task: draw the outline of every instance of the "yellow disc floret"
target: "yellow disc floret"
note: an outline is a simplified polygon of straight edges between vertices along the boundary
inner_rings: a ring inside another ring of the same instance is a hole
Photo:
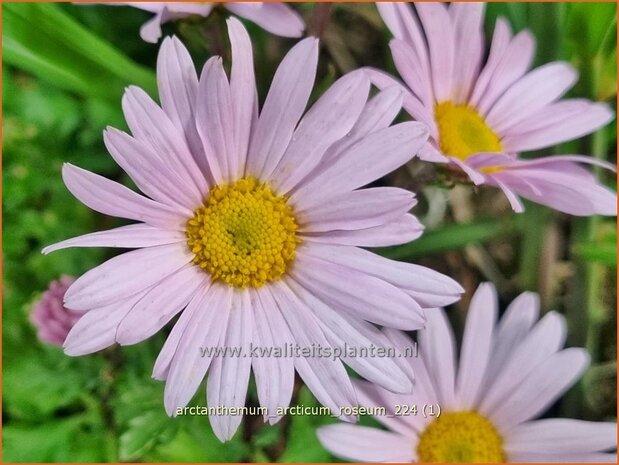
[[[505,458],[502,439],[493,424],[484,417],[473,411],[461,411],[459,412],[445,412],[431,423],[421,435],[417,448],[418,463],[505,463]]]
[[[463,160],[473,154],[483,152],[502,152],[502,147],[500,139],[497,135],[487,124],[481,115],[472,107],[465,105],[457,105],[448,100],[435,106],[435,116],[439,132],[439,143],[441,151],[446,154]]]
[[[276,195],[267,184],[262,184],[256,179],[247,177],[230,184],[224,184],[212,188],[203,206],[196,210],[186,226],[186,233],[190,250],[195,254],[193,262],[209,273],[212,280],[220,280],[236,288],[257,287],[280,278],[294,259],[296,247],[300,242],[296,234],[298,227],[295,217],[286,197]]]

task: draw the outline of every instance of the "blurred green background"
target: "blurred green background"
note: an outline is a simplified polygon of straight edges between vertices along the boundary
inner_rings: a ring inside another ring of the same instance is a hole
[[[163,384],[150,378],[152,366],[164,339],[163,333],[137,346],[110,349],[88,357],[68,358],[58,348],[39,343],[28,318],[31,306],[51,280],[66,274],[77,276],[117,252],[103,249],[71,249],[43,257],[41,247],[75,235],[117,226],[119,221],[89,211],[68,193],[60,177],[61,164],[66,161],[123,182],[128,181],[104,150],[101,133],[106,124],[125,129],[119,101],[125,86],[136,83],[156,97],[154,69],[158,47],[141,41],[138,28],[151,15],[128,7],[3,3],[3,271],[3,462],[189,461],[193,462],[262,461],[308,462],[334,460],[315,440],[315,427],[333,420],[319,417],[286,417],[276,426],[263,425],[261,418],[247,417],[231,443],[220,444],[211,432],[207,417],[167,418],[163,408]],[[417,190],[422,203],[414,210],[428,227],[424,236],[413,243],[378,252],[391,257],[425,264],[452,276],[464,285],[469,294],[449,312],[455,327],[461,328],[470,295],[480,281],[491,280],[497,285],[503,305],[525,289],[541,294],[543,310],[557,309],[567,316],[570,345],[586,346],[594,360],[583,381],[552,409],[553,414],[588,419],[614,418],[616,410],[616,219],[572,218],[529,203],[525,214],[514,216],[499,191],[482,189],[475,194],[469,186],[446,186],[432,168],[413,163],[384,179],[383,183]],[[498,14],[509,19],[515,31],[530,28],[538,40],[537,64],[556,59],[568,60],[580,70],[581,79],[570,95],[616,102],[616,3],[502,3],[487,5],[486,30],[490,34]],[[342,73],[366,64],[394,70],[388,49],[389,36],[372,4],[297,4],[293,6],[304,16],[310,33],[322,36],[322,51],[314,98]],[[212,53],[229,57],[224,11],[205,19],[189,19],[164,28],[179,35],[188,46],[199,68]],[[278,61],[295,41],[274,37],[247,22],[252,37],[260,92],[262,99]],[[616,130],[615,122],[594,135],[559,147],[555,153],[583,153],[615,162]],[[312,395],[298,382],[292,403],[315,405]],[[193,403],[204,406],[204,392],[201,388]],[[248,403],[257,404],[255,389],[251,386]],[[601,172],[608,184],[617,187],[613,176]]]

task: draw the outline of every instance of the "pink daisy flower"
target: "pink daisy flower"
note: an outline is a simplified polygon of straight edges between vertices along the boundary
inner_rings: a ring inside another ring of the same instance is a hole
[[[457,463],[552,462],[616,462],[616,454],[606,452],[617,449],[617,428],[614,422],[594,422],[558,418],[533,420],[549,407],[582,376],[589,363],[587,351],[579,348],[562,349],[566,335],[566,320],[557,312],[548,312],[539,320],[539,302],[536,294],[524,293],[513,301],[502,318],[497,322],[497,296],[493,286],[487,283],[480,286],[472,299],[457,363],[454,336],[443,311],[429,311],[426,330],[419,332],[419,357],[407,358],[416,375],[414,391],[409,395],[394,394],[370,383],[354,381],[362,405],[369,408],[386,407],[386,414],[374,417],[390,431],[355,425],[337,424],[319,428],[318,436],[323,445],[336,456],[355,461],[384,462]],[[411,341],[402,331],[384,330],[389,337],[402,348],[411,345]]]
[[[68,276],[62,276],[60,279],[52,281],[41,297],[33,306],[30,316],[30,320],[37,329],[37,337],[43,342],[53,345],[62,346],[68,333],[83,314],[83,312],[77,312],[67,309],[63,304],[63,299],[66,291],[75,280],[75,278]]]
[[[126,2],[114,4],[130,6],[154,13],[156,15],[141,27],[140,34],[144,42],[157,43],[162,34],[161,26],[168,22],[194,15],[207,17],[216,5],[220,5],[232,13],[253,22],[269,32],[279,36],[288,37],[300,37],[305,29],[304,23],[300,15],[285,3],[265,2],[224,2],[220,3],[208,2]]]
[[[429,142],[420,153],[420,158],[431,162],[446,163],[465,172],[475,185],[486,184],[501,188],[516,212],[524,211],[519,196],[573,215],[616,215],[616,193],[599,184],[593,175],[577,164],[596,164],[615,171],[615,166],[590,157],[574,155],[545,157],[530,161],[519,159],[516,153],[548,147],[592,133],[613,119],[613,113],[607,105],[582,99],[560,99],[577,81],[577,73],[568,63],[552,62],[528,72],[536,47],[530,31],[523,31],[512,37],[508,23],[501,19],[497,21],[488,57],[484,62],[483,3],[453,3],[449,6],[436,2],[420,2],[412,7],[406,3],[382,3],[377,3],[378,10],[394,37],[390,44],[395,65],[405,85],[380,70],[368,69],[371,79],[380,88],[397,85],[405,91],[404,108],[414,119],[427,125],[430,130]]]
[[[424,326],[423,308],[442,306],[459,299],[462,288],[450,278],[421,266],[388,260],[358,247],[403,244],[421,235],[423,227],[409,211],[416,201],[411,192],[391,187],[360,188],[406,163],[428,138],[425,126],[412,122],[390,125],[402,106],[399,89],[387,89],[368,101],[370,83],[364,72],[353,72],[336,81],[303,116],[315,79],[318,55],[318,39],[306,38],[291,49],[278,68],[260,113],[258,107],[250,38],[238,19],[228,20],[233,59],[229,81],[219,56],[207,60],[199,80],[188,52],[177,38],[163,40],[158,60],[157,71],[161,108],[139,88],[129,87],[123,99],[123,108],[132,136],[110,127],[103,136],[111,155],[150,199],[110,180],[66,163],[62,175],[69,190],[88,207],[105,214],[135,220],[140,223],[70,239],[44,249],[44,253],[68,247],[114,247],[138,249],[115,257],[82,275],[66,292],[66,307],[89,311],[72,330],[64,344],[67,355],[83,355],[116,343],[133,345],[150,337],[181,312],[155,364],[153,377],[166,381],[164,404],[171,416],[190,401],[208,371],[208,405],[243,407],[250,371],[253,367],[260,403],[269,409],[269,421],[277,422],[276,408],[290,404],[295,368],[320,402],[333,409],[356,403],[355,392],[342,362],[338,358],[212,357],[201,354],[204,347],[279,347],[294,343],[300,346],[391,346],[388,340],[373,324],[413,331]],[[386,358],[343,357],[345,362],[366,378],[396,392],[409,392],[412,386],[408,366]],[[216,434],[222,441],[232,437],[242,417],[218,415],[209,418]]]

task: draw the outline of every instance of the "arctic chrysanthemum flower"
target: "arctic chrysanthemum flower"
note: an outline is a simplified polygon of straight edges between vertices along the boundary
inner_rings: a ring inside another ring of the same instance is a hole
[[[448,163],[454,168],[463,170],[476,185],[485,184],[496,186],[504,192],[516,212],[524,211],[519,196],[573,215],[616,215],[616,193],[599,184],[594,177],[577,163],[597,164],[613,170],[614,166],[586,156],[556,156],[527,161],[517,158],[517,152],[541,149],[591,133],[613,120],[613,113],[607,105],[582,99],[559,99],[577,81],[577,73],[569,64],[561,62],[550,63],[528,72],[535,51],[534,39],[528,31],[523,31],[512,37],[508,23],[501,19],[497,21],[488,57],[484,64],[483,4],[453,3],[448,7],[439,2],[419,2],[413,7],[405,3],[376,3],[380,14],[395,37],[390,44],[395,65],[405,84],[401,84],[386,73],[372,69],[367,70],[375,84],[380,88],[399,84],[405,93],[404,108],[415,119],[426,124],[430,130],[429,142],[420,153],[420,158],[433,162]]]
[[[473,297],[466,322],[458,364],[453,334],[443,311],[428,312],[427,328],[419,333],[419,357],[407,358],[416,375],[414,390],[412,395],[394,394],[370,383],[360,381],[355,383],[361,404],[368,407],[384,406],[387,414],[375,418],[391,431],[361,426],[340,424],[319,428],[318,436],[323,445],[337,456],[356,461],[387,462],[393,461],[430,463],[577,462],[616,461],[616,454],[605,452],[616,449],[616,423],[583,421],[557,418],[534,420],[580,378],[589,362],[586,350],[578,348],[562,349],[566,334],[565,319],[559,314],[549,311],[538,323],[539,305],[536,294],[524,293],[511,304],[497,324],[497,298],[492,284],[482,284]],[[400,331],[384,330],[400,348],[411,345],[410,339]],[[431,404],[435,416],[427,416]]]
[[[77,312],[67,309],[63,304],[64,295],[66,291],[75,280],[75,278],[67,276],[62,276],[61,278],[50,283],[47,290],[43,293],[40,299],[34,304],[30,315],[30,319],[37,329],[37,337],[44,342],[53,345],[62,346],[68,333],[83,314],[83,312]]]
[[[357,247],[407,243],[422,234],[421,224],[408,212],[416,202],[411,192],[391,187],[360,188],[410,160],[428,138],[424,125],[412,122],[390,125],[402,106],[399,89],[387,89],[368,101],[370,84],[364,72],[353,72],[336,81],[302,117],[314,83],[318,56],[318,39],[307,38],[292,48],[278,67],[262,109],[259,113],[249,35],[236,18],[228,21],[233,60],[229,82],[219,56],[207,60],[199,80],[188,52],[176,38],[163,41],[157,66],[161,108],[139,88],[128,88],[122,105],[132,136],[115,129],[105,130],[105,142],[112,156],[148,198],[110,180],[67,164],[62,171],[68,189],[87,206],[104,214],[136,220],[141,223],[71,239],[45,249],[45,253],[62,248],[103,246],[139,249],[115,257],[79,278],[65,295],[67,307],[88,311],[69,334],[64,348],[69,355],[89,354],[115,343],[132,344],[147,339],[182,311],[156,362],[153,377],[166,380],[165,405],[170,415],[189,402],[208,371],[207,394],[209,406],[242,407],[252,366],[260,401],[275,419],[275,409],[290,404],[295,368],[318,399],[337,413],[340,406],[356,404],[355,393],[341,360],[331,358],[213,357],[200,349],[212,347],[279,347],[295,343],[301,347],[390,345],[388,339],[371,323],[408,330],[421,328],[425,321],[422,308],[442,306],[459,299],[462,288],[450,278],[421,266],[391,261]],[[407,367],[387,358],[343,358],[357,373],[394,391],[407,392],[412,386]],[[219,415],[210,418],[218,438],[229,439],[234,433],[242,417]]]
[[[297,12],[284,3],[268,2],[222,2],[221,6],[229,11],[258,25],[267,31],[283,37],[301,37],[305,27],[303,20]],[[145,42],[156,43],[162,35],[161,25],[165,23],[190,16],[196,15],[205,17],[209,15],[217,3],[209,2],[126,2],[113,4],[120,5],[126,5],[155,13],[154,17],[142,26],[140,34]]]

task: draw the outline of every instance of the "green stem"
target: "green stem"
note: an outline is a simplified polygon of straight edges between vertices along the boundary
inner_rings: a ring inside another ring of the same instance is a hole
[[[586,333],[585,346],[589,352],[593,361],[599,361],[599,357],[600,335],[602,327],[608,319],[608,314],[604,305],[603,298],[604,279],[605,267],[599,263],[591,262],[587,262],[585,268],[587,272],[586,295],[586,308],[589,318],[589,322]],[[601,130],[592,135],[592,156],[602,160],[607,152],[608,144],[605,131]],[[599,216],[594,216],[589,219],[587,242],[591,242],[596,240],[598,230],[601,222]]]
[[[584,346],[591,356],[592,364],[599,362],[600,354],[600,342],[602,329],[608,318],[608,313],[603,300],[605,274],[606,270],[603,265],[589,261],[585,258],[575,256],[576,273],[583,278],[575,281],[572,304],[567,306],[566,317],[570,323],[569,332],[572,345]],[[588,217],[576,221],[572,243],[576,247],[581,244],[589,244],[596,240],[601,221],[599,216]],[[569,393],[562,405],[562,414],[570,416],[581,416],[583,408],[583,386],[582,381],[573,392]],[[609,146],[609,142],[606,131],[602,129],[593,134],[589,139],[589,153],[596,159],[605,159]],[[582,67],[589,70],[582,74],[588,84],[587,91],[590,95],[596,95],[600,84],[601,68],[594,59],[589,61],[589,66]],[[599,175],[600,169],[596,166],[593,170],[595,175]]]

